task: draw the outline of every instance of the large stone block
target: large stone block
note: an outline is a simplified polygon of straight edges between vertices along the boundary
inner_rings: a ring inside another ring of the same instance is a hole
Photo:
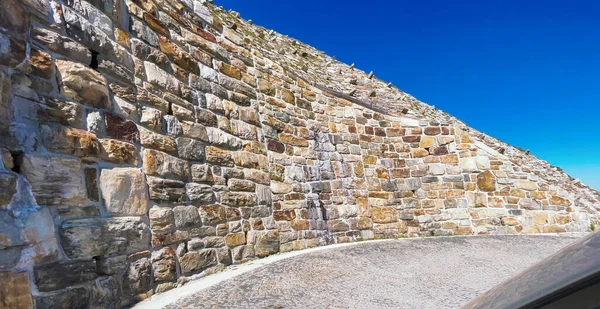
[[[64,252],[70,259],[89,259],[96,257],[120,255],[146,250],[150,244],[150,231],[143,219],[136,217],[122,217],[120,218],[74,219],[65,221],[60,228],[60,237]]]
[[[160,250],[152,253],[152,265],[154,281],[159,282],[170,281],[176,278],[176,255],[174,250],[170,248],[164,248]]]
[[[178,94],[179,84],[176,78],[171,75],[153,63],[145,61],[144,65],[146,76],[149,82],[153,84],[174,94]]]
[[[36,297],[36,304],[37,308],[50,308],[79,309],[83,309],[88,308],[90,299],[90,295],[91,293],[89,287],[74,287],[76,288],[66,289],[51,293],[46,293],[42,295]]]
[[[372,218],[373,222],[378,223],[388,223],[397,222],[397,217],[396,210],[392,208],[388,207],[375,207],[373,208],[372,209]]]
[[[48,292],[62,289],[79,284],[95,280],[98,276],[96,272],[96,261],[94,260],[64,263],[55,263],[37,267],[34,270],[35,283],[41,292]]]
[[[200,161],[204,159],[204,144],[196,140],[189,138],[184,137],[180,137],[176,139],[178,155],[181,158],[194,161]]]
[[[151,231],[156,234],[163,234],[172,232],[175,228],[174,210],[164,207],[152,207],[149,212],[149,218]]]
[[[86,204],[87,200],[86,193],[86,188],[84,180],[82,167],[80,161],[71,158],[42,156],[25,155],[21,167],[21,172],[31,185],[34,196],[39,205],[58,206],[77,206]]]
[[[58,59],[56,61],[57,68],[60,75],[59,77],[61,94],[80,103],[96,108],[104,108],[108,109],[111,105],[109,97],[109,92],[106,79],[99,73],[79,63]]]
[[[33,302],[29,286],[29,275],[25,272],[0,272],[0,304],[2,308],[13,309],[28,309],[33,308]]]
[[[111,215],[118,216],[142,216],[146,214],[148,209],[148,198],[144,174],[139,169],[129,168],[115,168],[113,169],[104,169],[101,171],[100,182],[101,193],[106,209]]]
[[[79,157],[97,157],[100,153],[100,145],[95,135],[83,130],[65,127],[58,125],[41,125],[40,130],[43,143],[46,148],[51,152],[62,154],[71,155]]]
[[[139,259],[135,261],[130,264],[129,268],[125,274],[123,280],[123,289],[127,296],[136,296],[139,294],[148,292],[151,288],[152,276],[151,266],[151,262],[149,258],[144,258]]]

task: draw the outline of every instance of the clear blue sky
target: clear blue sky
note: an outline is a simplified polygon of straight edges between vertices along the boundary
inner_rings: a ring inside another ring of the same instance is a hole
[[[353,63],[366,72],[373,70],[379,78],[392,82],[402,90],[461,119],[472,127],[516,146],[531,150],[532,154],[562,168],[572,176],[595,188],[600,189],[600,41],[600,1],[556,0],[539,1],[521,0],[502,1],[498,0],[457,1],[437,0],[406,1],[306,0],[302,1],[258,0],[215,0],[216,4],[240,12],[242,17],[262,26],[293,37],[349,64]]]

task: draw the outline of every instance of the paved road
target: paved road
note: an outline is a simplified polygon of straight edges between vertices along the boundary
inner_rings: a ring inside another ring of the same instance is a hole
[[[393,241],[371,242],[309,253],[275,262],[248,272],[205,289],[193,293],[167,306],[168,309],[183,308],[397,308],[459,308],[481,293],[546,257],[577,239],[581,235],[555,236],[540,236],[492,236],[404,239]],[[177,300],[177,289],[164,296]]]

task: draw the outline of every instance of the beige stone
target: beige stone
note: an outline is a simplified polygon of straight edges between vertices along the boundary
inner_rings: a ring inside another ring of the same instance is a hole
[[[396,210],[392,208],[386,207],[374,207],[371,211],[372,215],[372,219],[374,223],[389,223],[396,222],[397,220]]]
[[[162,152],[150,149],[146,149],[143,153],[143,170],[145,174],[149,175],[178,180],[187,180],[189,176],[189,169],[188,162],[169,155]]]
[[[140,141],[142,146],[159,150],[169,153],[176,153],[176,144],[175,140],[170,137],[156,133],[146,129],[140,127],[139,129],[140,137]]]
[[[109,98],[109,92],[106,79],[99,73],[87,67],[82,64],[65,60],[57,59],[56,64],[60,76],[59,80],[61,88],[61,94],[69,98],[89,106],[96,108],[110,108],[111,104]]]
[[[516,180],[514,183],[515,186],[519,189],[521,189],[529,191],[534,191],[538,189],[537,185],[535,182],[527,180]]]
[[[145,177],[139,169],[129,168],[117,168],[113,169],[104,169],[101,171],[100,182],[101,195],[104,201],[105,207],[110,214],[116,216],[141,216],[146,214],[148,209],[148,198]]]
[[[491,192],[496,190],[496,184],[495,177],[493,173],[489,171],[487,171],[480,173],[477,177],[477,184],[478,188],[482,191]]]

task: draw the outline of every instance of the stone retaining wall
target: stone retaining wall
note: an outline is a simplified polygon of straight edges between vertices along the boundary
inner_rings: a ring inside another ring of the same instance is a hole
[[[3,0],[0,4],[0,274],[0,308],[120,308],[186,282],[191,276],[211,273],[227,265],[282,252],[363,239],[441,235],[585,232],[599,224],[600,195],[543,161],[470,128],[458,120],[365,73],[287,37],[262,28],[209,3],[189,0]]]

